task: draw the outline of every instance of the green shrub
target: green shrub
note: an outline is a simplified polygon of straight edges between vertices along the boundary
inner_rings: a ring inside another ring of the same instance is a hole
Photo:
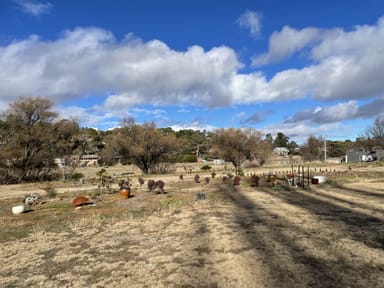
[[[84,178],[84,175],[81,173],[75,173],[71,176],[71,180],[77,181],[81,179],[82,178]]]
[[[236,175],[240,176],[244,176],[244,171],[243,170],[239,168],[239,169],[236,170]]]
[[[211,169],[212,167],[208,165],[205,165],[201,167],[201,170],[206,171],[212,170]]]

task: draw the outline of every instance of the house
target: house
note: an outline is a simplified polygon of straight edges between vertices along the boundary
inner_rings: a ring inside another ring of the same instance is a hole
[[[288,156],[290,151],[289,150],[288,148],[284,147],[277,147],[273,149],[273,153],[279,156]]]
[[[345,162],[369,162],[379,160],[384,158],[384,149],[376,149],[372,151],[367,151],[363,149],[352,149],[348,151],[347,152],[344,159]]]
[[[84,154],[86,155],[78,156],[80,155],[72,156],[72,161],[76,162],[78,161],[80,167],[86,167],[93,166],[97,166],[100,158],[97,154]],[[81,157],[80,159],[78,158]]]
[[[214,159],[213,162],[214,165],[224,165],[225,163],[226,162],[222,159]]]

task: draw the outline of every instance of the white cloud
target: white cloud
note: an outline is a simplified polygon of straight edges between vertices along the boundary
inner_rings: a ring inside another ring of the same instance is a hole
[[[250,32],[251,36],[255,38],[259,37],[261,31],[262,23],[261,24],[262,18],[262,14],[257,12],[251,11],[246,11],[238,18],[236,22],[239,26],[250,30]]]
[[[213,131],[219,128],[208,124],[203,123],[200,121],[196,120],[191,122],[182,124],[180,123],[168,126],[170,127],[174,130],[176,131],[183,130],[197,130],[204,131],[202,130],[209,131]]]
[[[252,62],[253,66],[259,66],[267,64],[272,63],[278,62],[285,59],[289,57],[298,51],[318,40],[322,35],[322,30],[315,28],[306,28],[301,30],[297,30],[286,25],[281,31],[275,32],[271,36],[269,40],[269,49],[268,53],[253,57]]]
[[[320,61],[327,58],[336,56],[363,57],[371,53],[376,54],[379,52],[382,56],[384,49],[378,49],[379,46],[383,47],[384,39],[384,16],[378,20],[376,25],[355,26],[353,31],[346,31],[339,29],[334,31],[334,33],[328,33],[326,37],[322,40],[320,44],[316,46],[312,49],[312,55],[313,59]]]
[[[107,129],[112,128],[110,127],[115,127],[119,124],[120,118],[118,118],[116,114],[110,113],[104,111],[103,107],[95,105],[97,106],[87,107],[71,106],[67,107],[57,106],[55,110],[60,112],[60,117],[63,119],[73,119],[85,127],[89,127]],[[131,116],[129,115],[121,115],[124,116]]]
[[[375,26],[356,26],[353,31],[344,31],[340,29],[320,30],[310,30],[304,29],[290,34],[298,39],[287,41],[284,33],[280,34],[279,41],[274,42],[273,47],[283,47],[278,51],[271,49],[267,55],[268,61],[277,60],[287,57],[298,51],[311,43],[312,47],[308,54],[313,63],[301,69],[288,69],[274,75],[262,90],[266,95],[257,92],[247,100],[264,98],[272,100],[297,99],[307,97],[311,97],[322,100],[346,99],[353,100],[384,96],[384,83],[381,79],[381,75],[384,68],[384,18],[380,18]],[[302,34],[309,35],[302,38]]]
[[[232,104],[232,96],[227,88],[237,70],[241,66],[234,51],[227,47],[215,47],[208,51],[204,51],[200,46],[194,46],[183,52],[174,51],[161,41],[155,40],[144,43],[136,39],[131,41],[126,39],[119,44],[110,32],[95,28],[79,28],[72,31],[66,31],[60,38],[55,41],[46,42],[33,35],[23,41],[16,41],[4,47],[0,47],[0,97],[11,100],[18,96],[33,95],[52,97],[55,102],[108,92],[109,96],[105,104],[107,109],[124,109],[129,106],[145,103],[150,103],[156,105],[170,105],[191,104],[214,107]]]
[[[119,42],[111,32],[97,28],[82,28],[66,31],[57,39],[46,41],[35,35],[0,47],[0,102],[8,103],[21,96],[37,96],[48,97],[58,104],[95,95],[106,97],[104,103],[100,104],[100,114],[121,115],[135,106],[146,104],[157,106],[182,106],[221,107],[238,104],[263,103],[312,97],[319,100],[338,100],[343,103],[359,103],[352,101],[377,99],[381,104],[384,96],[384,82],[381,75],[384,70],[384,18],[378,21],[376,25],[355,27],[353,31],[329,30],[319,32],[315,29],[292,32],[293,37],[290,46],[269,54],[274,59],[288,56],[301,50],[305,45],[312,45],[309,54],[313,61],[311,65],[300,69],[287,69],[275,74],[268,80],[260,70],[243,75],[238,71],[243,67],[232,48],[223,46],[205,50],[199,46],[193,46],[185,51],[175,51],[158,39],[146,42],[129,35]],[[355,113],[356,117],[361,114],[374,116],[378,111],[375,105],[367,105]],[[327,117],[332,121],[338,121],[323,111],[320,115]]]
[[[36,1],[24,0],[14,0],[14,1],[18,6],[20,9],[26,13],[36,17],[45,14],[49,14],[53,6],[52,4],[48,2],[44,3]]]
[[[291,123],[304,122],[318,124],[332,123],[355,118],[359,113],[359,107],[356,101],[349,101],[345,103],[339,103],[335,105],[326,107],[317,107],[313,109],[302,110],[295,113],[291,118],[286,121],[286,123]]]

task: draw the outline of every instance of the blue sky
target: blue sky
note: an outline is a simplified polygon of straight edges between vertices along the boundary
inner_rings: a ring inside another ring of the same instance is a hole
[[[104,129],[115,128],[123,117],[134,117],[137,122],[155,121],[158,127],[171,127],[175,129],[201,129],[212,130],[223,127],[253,127],[265,134],[282,132],[296,142],[304,142],[311,134],[335,140],[354,139],[379,116],[384,116],[384,0],[326,0],[318,1],[296,0],[176,1],[142,0],[138,1],[108,0],[43,0],[0,0],[0,104],[5,110],[17,97],[36,96],[51,98],[63,118],[74,118],[83,126]]]

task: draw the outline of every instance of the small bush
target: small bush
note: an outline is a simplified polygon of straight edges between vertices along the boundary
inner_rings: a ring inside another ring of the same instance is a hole
[[[75,173],[71,176],[71,180],[77,181],[81,179],[82,178],[84,178],[84,175],[81,173]]]
[[[205,171],[209,171],[212,167],[208,165],[205,165],[201,167],[201,170]]]
[[[236,175],[240,176],[244,176],[244,171],[241,169],[237,169],[236,171]]]

